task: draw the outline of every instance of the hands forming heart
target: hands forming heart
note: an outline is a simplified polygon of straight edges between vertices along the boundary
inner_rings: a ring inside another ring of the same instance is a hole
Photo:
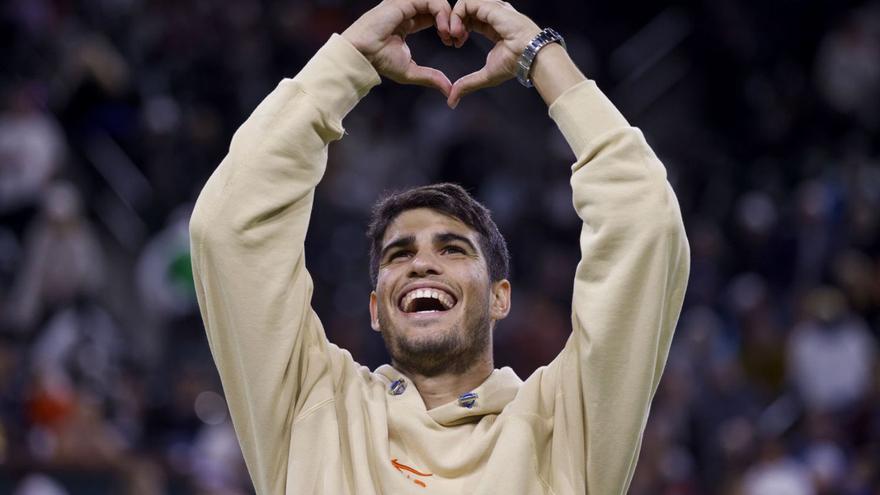
[[[398,83],[420,85],[439,89],[447,98],[447,104],[454,109],[462,97],[480,89],[495,86],[515,76],[517,61],[530,40],[541,31],[531,19],[515,10],[509,3],[498,0],[458,0],[453,8],[446,0],[385,0],[352,24],[342,35],[358,49],[373,65],[379,74]],[[427,29],[435,26],[441,40],[447,46],[459,48],[466,42],[471,31],[483,35],[494,43],[482,68],[451,83],[447,76],[437,69],[418,65],[413,59],[405,40],[408,35]]]

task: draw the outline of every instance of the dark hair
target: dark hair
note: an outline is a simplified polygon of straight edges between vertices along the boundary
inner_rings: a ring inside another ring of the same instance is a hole
[[[461,186],[451,183],[440,183],[415,188],[387,195],[378,201],[374,206],[367,234],[370,241],[370,275],[374,287],[377,282],[379,261],[383,238],[388,227],[398,215],[408,210],[420,208],[428,208],[457,219],[479,233],[479,245],[485,257],[490,280],[494,282],[507,278],[509,270],[509,254],[506,243],[497,226],[491,218],[489,210],[476,200]]]

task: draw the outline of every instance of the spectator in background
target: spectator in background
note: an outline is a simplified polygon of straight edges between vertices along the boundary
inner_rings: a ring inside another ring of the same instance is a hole
[[[865,104],[880,100],[880,51],[880,3],[869,3],[849,14],[841,26],[827,34],[821,42],[817,56],[816,73],[817,83],[823,96],[836,111],[853,116],[869,128],[876,130],[880,125],[880,115],[876,110],[876,105]]]
[[[20,84],[6,95],[7,110],[0,115],[0,217],[17,213],[20,209],[38,206],[52,179],[61,168],[65,153],[65,144],[59,127],[51,116],[44,112],[39,101],[46,96],[41,94],[41,86],[38,82]]]
[[[4,312],[11,327],[22,332],[31,328],[53,311],[82,298],[93,296],[101,285],[105,271],[102,250],[92,226],[83,214],[83,203],[77,190],[72,184],[65,182],[56,182],[47,190],[43,200],[41,213],[29,226],[24,246],[25,260],[16,278],[14,286]]]
[[[750,468],[744,477],[742,487],[742,495],[816,495],[809,471],[799,462],[786,452],[785,448],[781,442],[774,440],[768,440],[763,449],[760,460]]]
[[[802,304],[807,318],[793,329],[787,345],[789,376],[808,410],[822,413],[843,411],[866,397],[875,382],[877,343],[862,320],[850,312],[845,299],[839,290],[827,286],[811,290],[805,297]]]
[[[18,484],[12,495],[67,495],[70,493],[64,487],[55,480],[45,474],[33,473],[28,475]]]
[[[165,227],[148,241],[139,255],[135,269],[135,279],[146,328],[152,329],[150,339],[141,339],[143,349],[141,357],[146,361],[167,359],[162,353],[170,338],[176,347],[196,339],[192,336],[198,331],[198,310],[193,282],[189,243],[188,227],[192,204],[184,204],[175,209],[168,218]],[[201,342],[200,334],[197,339]]]
[[[192,205],[186,204],[178,207],[169,217],[165,227],[147,242],[138,260],[137,267],[137,280],[139,292],[144,307],[148,313],[157,315],[161,321],[198,312],[193,282],[189,248],[188,221],[192,211]]]

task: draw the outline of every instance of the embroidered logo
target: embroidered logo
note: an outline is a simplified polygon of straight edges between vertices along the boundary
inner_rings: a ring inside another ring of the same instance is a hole
[[[434,475],[431,473],[424,473],[417,470],[411,467],[401,463],[396,458],[391,460],[391,463],[393,467],[406,476],[406,478],[412,480],[415,484],[420,486],[424,488],[427,486],[425,482],[420,479],[412,477],[415,476],[429,477]]]

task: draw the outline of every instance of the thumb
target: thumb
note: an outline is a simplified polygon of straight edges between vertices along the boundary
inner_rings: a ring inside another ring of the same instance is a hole
[[[448,97],[452,86],[452,84],[444,73],[436,69],[428,67],[421,66],[411,60],[406,70],[398,82],[404,84],[412,84],[435,88],[441,91],[443,95]]]
[[[456,108],[459,103],[461,98],[466,95],[483,88],[489,87],[499,84],[493,80],[489,70],[485,66],[477,71],[466,75],[457,80],[453,85],[447,99],[447,103],[450,108]]]

